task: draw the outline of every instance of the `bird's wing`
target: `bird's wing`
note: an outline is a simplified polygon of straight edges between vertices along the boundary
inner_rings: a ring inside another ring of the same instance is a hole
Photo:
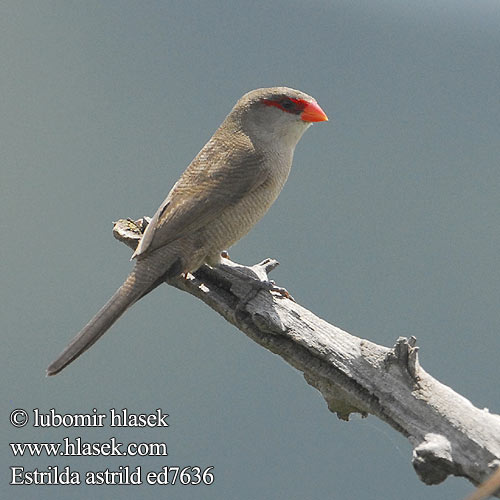
[[[174,186],[151,220],[132,258],[151,252],[180,238],[204,226],[217,218],[223,210],[235,204],[247,194],[267,180],[267,174],[262,156],[249,147],[225,147],[220,142],[216,144],[212,139],[199,153]]]

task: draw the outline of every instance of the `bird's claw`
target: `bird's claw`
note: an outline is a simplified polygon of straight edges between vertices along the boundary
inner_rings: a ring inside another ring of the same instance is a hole
[[[275,284],[274,280],[270,280],[267,282],[265,282],[269,291],[277,293],[283,297],[291,300],[294,302],[296,302],[292,295],[284,287],[280,287]]]

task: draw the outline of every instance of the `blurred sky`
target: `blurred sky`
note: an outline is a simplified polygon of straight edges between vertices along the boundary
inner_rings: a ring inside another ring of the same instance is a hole
[[[499,194],[500,182],[500,4],[496,1],[423,0],[183,1],[3,1],[0,6],[0,98],[2,266],[1,309],[3,345],[0,356],[3,404],[0,425],[3,498],[23,499],[149,498],[192,499],[422,499],[463,498],[472,486],[463,479],[451,478],[439,486],[425,487],[412,471],[410,443],[374,417],[340,422],[301,374],[253,342],[193,297],[163,286],[133,308],[103,339],[59,376],[45,379],[45,368],[114,291],[130,270],[130,251],[111,237],[111,220],[152,215],[178,177],[243,93],[257,87],[286,84],[315,96],[331,120],[311,127],[297,147],[292,173],[278,201],[256,228],[230,251],[232,259],[249,265],[271,256],[282,262],[272,277],[313,313],[352,333],[390,347],[399,336],[417,336],[423,368],[479,406],[500,413],[498,385],[500,338]],[[167,465],[216,466],[213,486],[8,487],[10,464],[43,470],[49,465],[66,465],[81,472],[141,465],[146,472]],[[169,429],[13,429],[7,419],[12,408],[73,413],[125,408],[140,413],[161,408],[169,414]],[[166,441],[169,457],[13,458],[7,442],[59,441],[65,436],[81,436],[84,441]]]

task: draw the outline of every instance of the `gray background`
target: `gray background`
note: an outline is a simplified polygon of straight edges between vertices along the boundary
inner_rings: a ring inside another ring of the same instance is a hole
[[[152,214],[183,170],[243,93],[259,86],[289,85],[314,95],[331,120],[311,127],[298,146],[292,173],[279,200],[256,229],[230,251],[233,259],[250,265],[270,255],[282,262],[272,277],[317,315],[355,334],[390,347],[399,335],[417,335],[423,368],[479,406],[500,413],[498,352],[500,348],[499,185],[500,4],[496,1],[406,1],[374,0],[141,2],[123,1],[3,1],[0,8],[0,105],[2,237],[1,461],[3,498],[45,498],[300,499],[428,499],[461,498],[472,488],[463,478],[428,488],[418,481],[410,465],[411,448],[405,439],[373,417],[342,422],[329,412],[320,395],[291,367],[247,338],[194,298],[165,286],[134,307],[94,348],[56,378],[45,379],[44,369],[111,294],[130,270],[129,251],[111,237],[111,220]],[[141,465],[146,472],[167,465],[214,465],[216,480],[212,487],[8,487],[10,465],[22,465],[28,470],[59,464],[81,471]],[[168,429],[13,429],[7,419],[13,407],[70,413],[126,407],[138,413],[163,408],[170,416]],[[104,441],[114,434],[120,441],[166,441],[170,457],[120,458],[12,458],[8,441],[59,441],[65,436],[80,436],[87,441]]]

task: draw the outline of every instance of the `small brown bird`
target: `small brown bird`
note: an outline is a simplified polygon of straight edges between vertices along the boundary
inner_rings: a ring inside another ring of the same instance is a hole
[[[133,255],[136,260],[135,267],[122,285],[111,298],[71,342],[61,354],[47,369],[47,375],[57,374],[96,342],[129,307],[155,288],[167,278],[194,271],[205,263],[216,267],[220,262],[222,252],[241,238],[262,218],[279,194],[290,172],[295,146],[312,122],[326,121],[327,117],[314,98],[302,92],[284,87],[254,89],[239,100],[212,137],[183,173],[153,217]]]

